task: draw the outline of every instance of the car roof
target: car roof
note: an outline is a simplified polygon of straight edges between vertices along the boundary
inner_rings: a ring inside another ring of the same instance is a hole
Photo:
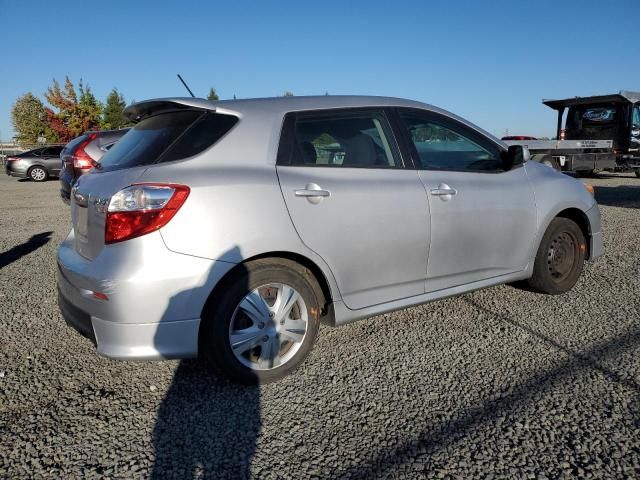
[[[166,109],[179,107],[194,108],[216,111],[217,113],[234,115],[240,117],[247,115],[269,116],[281,118],[286,114],[291,112],[340,108],[395,107],[416,108],[430,111],[450,117],[476,130],[489,137],[499,144],[504,145],[498,138],[461,117],[445,110],[426,103],[401,98],[378,96],[340,95],[323,95],[319,96],[290,96],[242,99],[211,101],[202,98],[182,97],[171,97],[146,100],[129,105],[123,112],[124,116],[130,120],[135,121],[147,115]]]

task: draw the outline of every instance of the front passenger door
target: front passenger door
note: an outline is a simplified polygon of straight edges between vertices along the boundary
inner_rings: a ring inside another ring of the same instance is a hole
[[[429,200],[431,215],[431,236],[425,290],[430,292],[502,276],[525,269],[529,261],[530,245],[536,234],[536,210],[534,193],[522,165],[506,170],[502,159],[503,151],[499,145],[478,131],[450,117],[438,113],[414,109],[400,109],[399,114],[421,179],[425,186]]]
[[[294,225],[303,243],[325,261],[334,275],[345,305],[351,309],[358,309],[424,293],[429,230],[428,201],[422,184],[415,169],[405,169],[384,109],[348,109],[293,113],[286,116],[278,159],[277,172],[285,202]]]

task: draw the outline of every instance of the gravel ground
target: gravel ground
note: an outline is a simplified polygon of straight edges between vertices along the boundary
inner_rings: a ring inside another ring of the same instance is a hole
[[[0,176],[0,304],[0,477],[227,478],[631,478],[640,476],[640,179],[630,175],[611,175],[592,180],[602,207],[607,255],[587,267],[577,287],[567,295],[550,297],[502,286],[390,314],[337,329],[322,328],[315,350],[300,370],[279,383],[257,388],[231,386],[211,376],[196,361],[137,363],[113,361],[97,356],[91,343],[66,327],[56,308],[54,251],[69,229],[68,208],[59,201],[57,180],[39,184]]]

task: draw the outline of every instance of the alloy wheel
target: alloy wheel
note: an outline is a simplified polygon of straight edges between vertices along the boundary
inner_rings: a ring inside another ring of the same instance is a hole
[[[291,286],[281,283],[272,283],[255,288],[242,299],[236,308],[229,326],[229,344],[236,359],[245,366],[253,370],[271,370],[286,364],[301,348],[308,329],[308,314],[306,305],[301,295]]]
[[[37,168],[33,168],[30,172],[30,177],[35,181],[43,181],[46,177],[46,173],[43,168],[35,167]]]

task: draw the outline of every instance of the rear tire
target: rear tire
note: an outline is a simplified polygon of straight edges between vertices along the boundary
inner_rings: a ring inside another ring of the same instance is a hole
[[[570,219],[559,217],[553,219],[543,237],[536,255],[532,277],[528,281],[529,286],[538,292],[555,295],[570,291],[577,282],[583,269],[586,251],[586,245],[584,236],[579,226]]]
[[[211,304],[203,316],[203,328],[200,338],[200,354],[220,374],[233,382],[249,385],[270,383],[279,380],[293,371],[305,360],[312,348],[319,328],[320,302],[318,296],[319,287],[311,272],[297,263],[284,259],[261,259],[244,265],[223,285],[220,295],[212,299]],[[259,305],[255,310],[252,305]]]
[[[636,168],[638,169],[635,169],[635,173],[636,177],[640,178],[640,168]]]
[[[33,166],[28,170],[27,174],[29,178],[33,181],[38,182],[42,182],[47,180],[48,176],[48,172],[43,167],[37,166]]]

